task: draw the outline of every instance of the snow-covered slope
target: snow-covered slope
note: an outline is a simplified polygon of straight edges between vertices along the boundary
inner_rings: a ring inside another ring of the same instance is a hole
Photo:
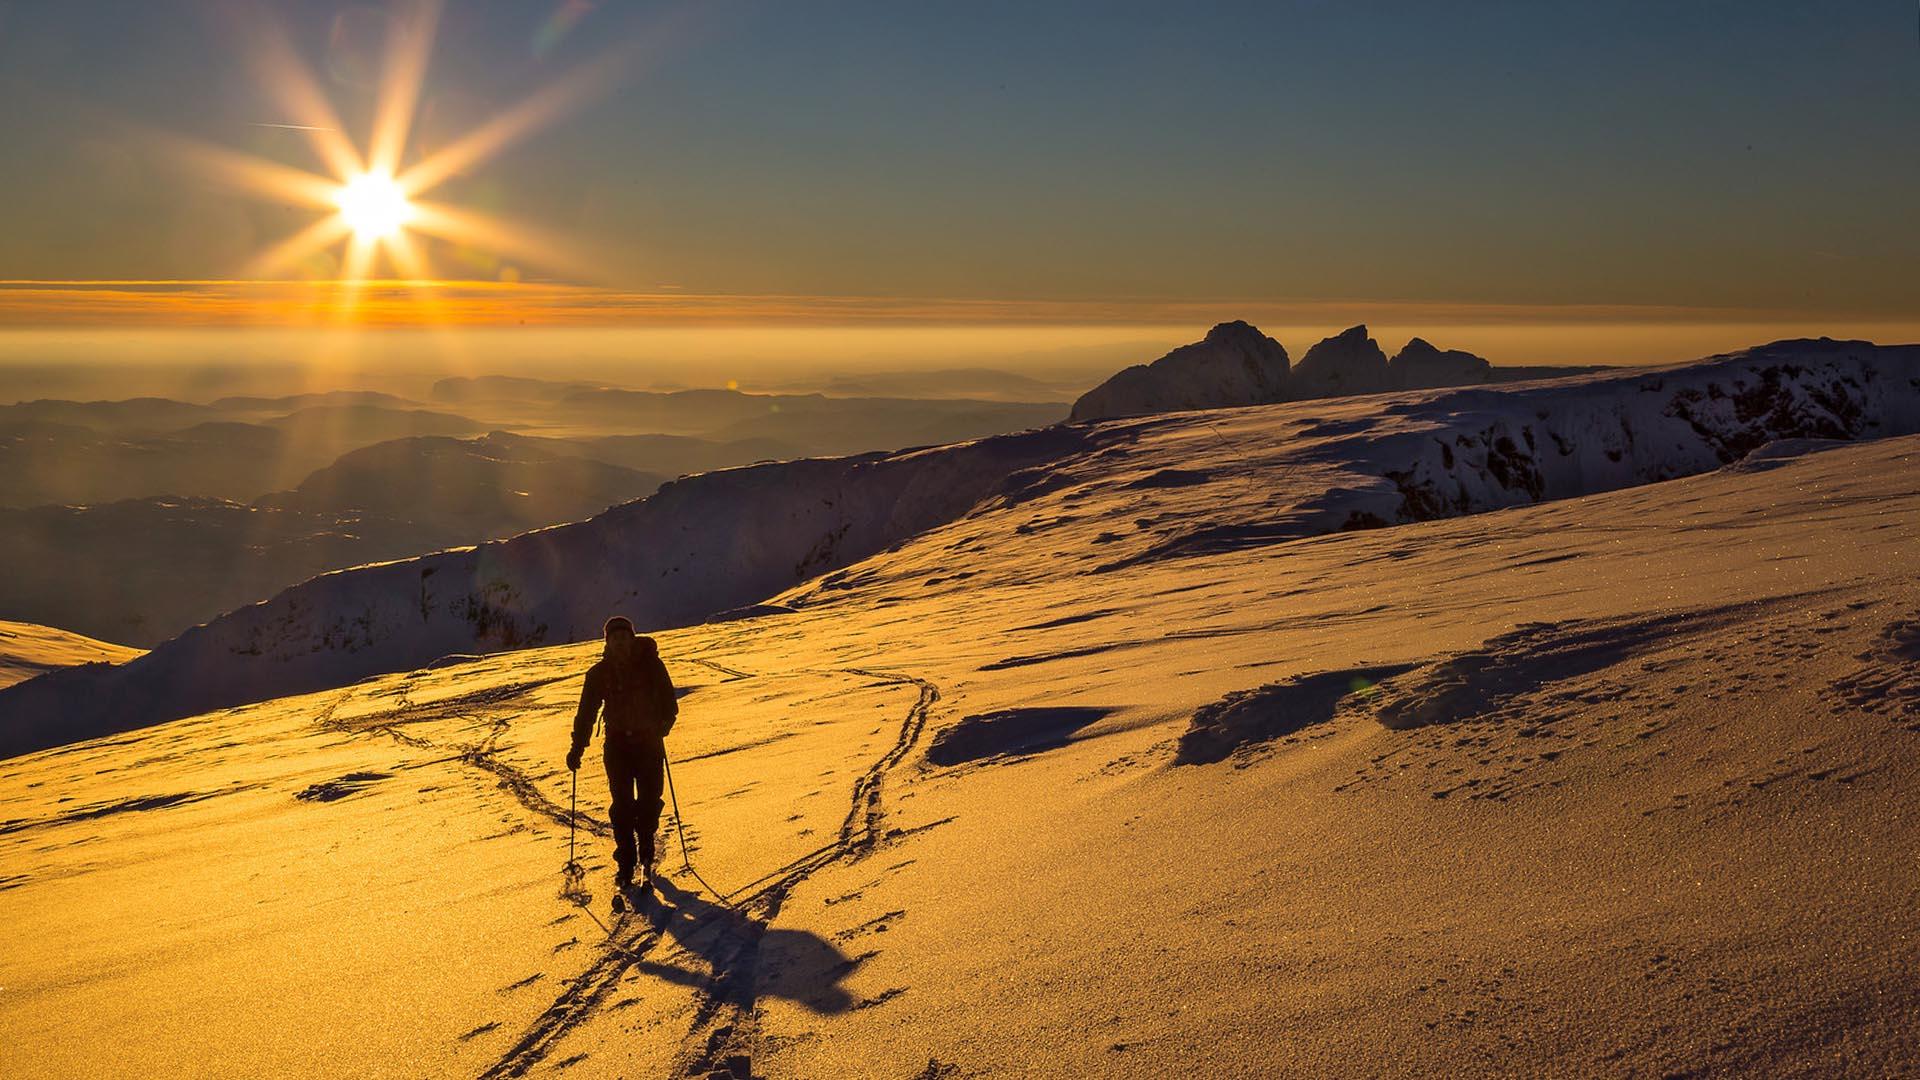
[[[1369,415],[1350,399],[1319,413],[1294,407],[1214,414],[1228,445],[1195,419],[1123,423],[1032,485],[844,569],[754,617],[661,633],[663,655],[686,696],[669,748],[693,876],[670,824],[660,905],[615,921],[597,747],[581,773],[576,817],[561,757],[591,644],[532,649],[434,666],[0,761],[0,1060],[18,1076],[796,1077],[1203,1076],[1910,1076],[1920,1072],[1920,923],[1912,840],[1920,826],[1919,438],[1772,444],[1736,468],[1594,496],[1282,543],[1242,535],[1200,557],[1113,560],[1153,546],[1160,530],[1269,526],[1294,485],[1359,469],[1287,457],[1288,445],[1317,453]],[[1610,385],[1636,423],[1674,399],[1631,382]],[[1718,365],[1721,387],[1765,384],[1763,363]],[[1430,442],[1446,411],[1380,420]],[[1791,393],[1812,393],[1826,367],[1801,358]],[[587,877],[564,875],[574,824]],[[1622,458],[1655,451],[1641,426]],[[1875,397],[1883,431],[1897,396]]]
[[[136,663],[109,671],[62,672],[0,698],[0,752],[12,752],[225,706],[342,684],[370,674],[406,669],[448,654],[496,651],[572,641],[596,634],[609,609],[623,609],[645,627],[679,626],[757,600],[825,571],[832,570],[964,514],[1021,470],[1060,458],[1090,442],[1087,430],[1054,428],[922,451],[768,464],[704,474],[667,484],[655,495],[581,522],[433,555],[326,574],[188,631]]]
[[[28,623],[0,620],[0,689],[50,671],[84,664],[103,663],[110,664],[121,663],[141,655],[142,650],[101,641],[65,630]]]
[[[1606,373],[1548,382],[1340,399],[1055,428],[910,453],[763,465],[692,477],[585,522],[433,556],[325,575],[191,631],[121,669],[60,674],[0,693],[0,750],[18,750],[418,666],[437,657],[574,641],[593,635],[609,610],[625,610],[645,627],[686,625],[821,576],[802,595],[811,603],[856,579],[835,570],[946,523],[977,516],[981,535],[914,568],[934,583],[968,582],[977,555],[1039,533],[1053,545],[1053,565],[1093,573],[1142,562],[1207,555],[1319,534],[1465,514],[1649,483],[1716,469],[1775,439],[1868,439],[1920,431],[1920,347],[1820,340],[1783,342],[1676,368]],[[1246,504],[1228,517],[1177,492],[1226,480],[1242,486]],[[1115,488],[1126,493],[1124,513],[1088,513],[1087,506]]]
[[[1885,347],[1824,339],[1781,342],[1691,365],[1642,373],[1613,373],[1529,386],[1453,390],[1418,401],[1386,405],[1383,427],[1403,428],[1390,436],[1356,432],[1329,445],[1331,455],[1362,448],[1394,488],[1394,499],[1377,511],[1355,507],[1354,525],[1370,512],[1388,521],[1417,520],[1603,491],[1694,474],[1733,462],[1770,441],[1792,438],[1861,439],[1920,431],[1920,346]]]

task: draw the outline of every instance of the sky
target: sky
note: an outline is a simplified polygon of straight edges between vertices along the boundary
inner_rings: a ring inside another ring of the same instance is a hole
[[[464,282],[366,304],[368,322],[559,326],[703,324],[1200,324],[1233,312],[1307,326],[1377,310],[1386,321],[1853,324],[1919,322],[1920,41],[1912,2],[1464,3],[864,3],[599,4],[455,2],[440,13],[402,171],[552,86],[607,74],[498,153],[460,168],[432,193],[542,242],[422,241],[424,275],[382,260],[369,273]],[[282,31],[356,146],[367,146],[390,29],[418,5],[75,2],[0,4],[0,280],[0,326],[279,325],[307,319],[339,287],[265,282],[342,277],[338,246],[263,276],[259,255],[322,214],[221,184],[176,152],[189,141],[325,174],[295,116],[265,86],[274,78],[263,27]]]

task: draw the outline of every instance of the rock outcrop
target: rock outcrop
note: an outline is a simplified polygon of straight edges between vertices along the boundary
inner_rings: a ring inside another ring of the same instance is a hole
[[[1375,393],[1393,389],[1387,357],[1362,324],[1323,340],[1308,350],[1294,369],[1289,397],[1295,400]]]
[[[1177,348],[1150,364],[1126,368],[1075,401],[1070,420],[1085,421],[1167,412],[1276,403],[1288,399],[1289,359],[1283,346],[1244,321],[1216,324],[1202,341]]]
[[[1389,382],[1392,389],[1421,389],[1482,384],[1490,381],[1492,369],[1490,362],[1474,354],[1461,350],[1440,350],[1421,338],[1415,336],[1388,363]]]
[[[1225,408],[1416,389],[1479,385],[1495,381],[1496,373],[1489,361],[1466,351],[1440,349],[1415,336],[1390,361],[1362,323],[1317,343],[1290,369],[1285,348],[1244,321],[1217,324],[1202,341],[1178,348],[1150,364],[1128,367],[1083,396],[1073,406],[1071,421],[1086,421],[1201,409]]]

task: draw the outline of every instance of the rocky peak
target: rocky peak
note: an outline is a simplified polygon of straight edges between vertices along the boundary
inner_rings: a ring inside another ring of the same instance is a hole
[[[1390,381],[1393,389],[1418,389],[1477,384],[1489,381],[1491,374],[1491,364],[1483,358],[1462,350],[1440,350],[1420,337],[1413,337],[1389,362]]]
[[[1392,389],[1387,357],[1368,333],[1366,326],[1361,324],[1321,341],[1308,350],[1293,371],[1292,397],[1303,399],[1373,393]]]
[[[1150,364],[1124,369],[1076,401],[1070,419],[1082,421],[1164,412],[1266,404],[1286,400],[1290,362],[1283,346],[1243,320],[1216,324],[1201,341],[1177,348]]]

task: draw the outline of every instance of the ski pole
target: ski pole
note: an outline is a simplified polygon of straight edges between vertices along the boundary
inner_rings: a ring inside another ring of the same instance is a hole
[[[677,795],[673,783],[669,758],[666,754],[663,746],[662,761],[669,793],[672,800],[675,823],[682,851],[683,864],[687,869],[692,870],[690,859],[684,834],[684,825],[677,799]]]
[[[577,865],[575,854],[575,840],[577,813],[577,770],[570,770],[572,778],[570,800],[569,827],[569,858],[568,867],[572,868]]]
[[[677,801],[677,794],[673,784],[670,763],[662,746],[662,762],[666,780],[666,784],[673,806],[674,820],[682,851],[683,865],[693,878],[712,893],[720,903],[730,908],[735,907],[728,899],[728,894],[723,893],[706,880],[691,863],[687,842],[684,833],[684,824]]]

